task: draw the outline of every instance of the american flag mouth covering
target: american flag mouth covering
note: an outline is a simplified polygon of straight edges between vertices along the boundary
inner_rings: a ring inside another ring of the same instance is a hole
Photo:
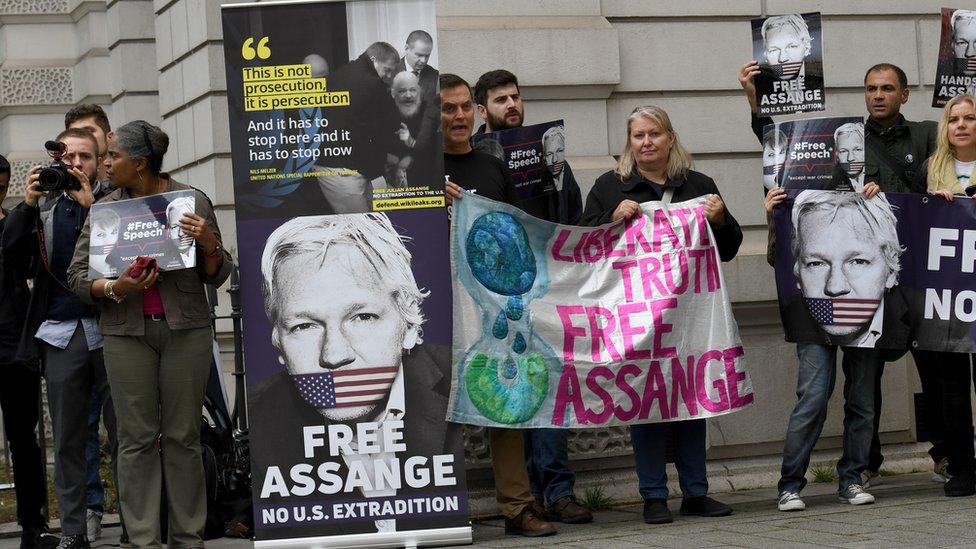
[[[303,399],[311,405],[319,409],[338,408],[372,405],[384,400],[389,392],[400,368],[398,365],[388,367],[363,368],[347,370],[341,368],[334,371],[308,374],[295,374],[291,376],[294,384]]]
[[[803,65],[803,61],[796,62],[791,62],[775,65],[771,65],[771,68],[778,77],[782,79],[791,79],[796,77],[799,73]]]
[[[811,315],[820,325],[827,326],[858,327],[863,325],[871,320],[880,305],[880,300],[868,299],[838,298],[806,298],[807,307]]]

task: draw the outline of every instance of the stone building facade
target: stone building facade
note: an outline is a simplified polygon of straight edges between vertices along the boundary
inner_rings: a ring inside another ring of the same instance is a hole
[[[738,258],[725,267],[755,387],[756,403],[751,409],[709,422],[710,457],[715,460],[741,460],[779,454],[794,395],[796,368],[794,346],[783,342],[772,271],[765,263],[766,227],[759,185],[759,147],[750,130],[748,107],[737,81],[738,68],[750,57],[749,19],[768,14],[815,11],[823,12],[828,115],[864,115],[862,80],[866,68],[879,61],[893,62],[906,70],[913,94],[905,112],[910,119],[935,119],[938,111],[929,107],[938,51],[940,2],[929,0],[804,0],[440,0],[438,6],[440,70],[455,72],[473,81],[485,70],[504,67],[520,75],[528,122],[566,119],[568,159],[586,192],[600,173],[610,169],[625,140],[625,118],[636,105],[659,104],[668,110],[685,146],[695,155],[697,168],[715,178],[730,208],[744,226],[745,240]],[[62,127],[63,112],[78,102],[102,103],[115,125],[140,118],[159,124],[172,138],[165,166],[175,177],[204,190],[214,201],[229,250],[235,248],[233,197],[219,0],[0,0],[0,150],[13,162],[15,174],[8,204],[20,199],[26,167],[45,158],[42,145]],[[914,370],[904,361],[887,366],[882,438],[888,443],[914,441],[912,392],[917,383]],[[573,452],[580,470],[606,469],[607,463],[629,468],[629,442],[625,429],[580,432],[574,436]],[[840,446],[840,400],[836,397],[821,447]],[[471,457],[481,464],[487,454],[483,439],[475,433],[470,440]],[[612,461],[587,459],[610,456]]]

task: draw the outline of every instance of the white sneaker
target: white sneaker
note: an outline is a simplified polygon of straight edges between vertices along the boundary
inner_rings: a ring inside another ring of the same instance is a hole
[[[948,460],[944,457],[940,462],[936,463],[933,468],[933,475],[931,481],[939,483],[945,483],[952,478],[952,475],[948,473]]]
[[[872,470],[866,469],[862,471],[860,476],[862,481],[861,484],[864,489],[881,484],[881,479],[879,470]]]
[[[785,491],[779,495],[778,506],[779,511],[787,512],[794,511],[800,511],[805,510],[805,504],[797,492]]]
[[[839,494],[839,500],[842,502],[849,503],[852,505],[858,505],[871,504],[875,502],[874,496],[865,491],[861,485],[857,484],[852,484]]]
[[[93,542],[100,538],[102,530],[102,523],[101,523],[103,514],[97,511],[90,509],[88,509],[86,513],[86,523],[87,537],[89,542]]]

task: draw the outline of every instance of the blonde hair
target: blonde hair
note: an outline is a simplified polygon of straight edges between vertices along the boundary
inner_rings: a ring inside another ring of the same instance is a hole
[[[934,193],[940,190],[948,190],[954,194],[960,194],[964,192],[960,185],[956,175],[955,164],[955,149],[949,142],[948,131],[948,123],[949,115],[953,107],[961,103],[968,103],[976,108],[976,97],[970,94],[961,94],[950,100],[944,107],[938,126],[935,152],[929,159],[927,175],[927,189],[929,193]]]
[[[627,119],[625,145],[615,171],[621,179],[628,179],[633,173],[636,163],[631,145],[630,134],[633,123],[637,118],[643,118],[655,124],[665,131],[671,134],[674,140],[669,155],[666,173],[669,179],[684,178],[693,165],[693,160],[691,155],[682,145],[674,130],[667,112],[659,106],[641,106],[634,109]]]

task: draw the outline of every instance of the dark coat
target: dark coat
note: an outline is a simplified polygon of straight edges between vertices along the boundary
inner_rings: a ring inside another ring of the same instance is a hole
[[[429,456],[454,453],[454,471],[459,484],[453,487],[416,489],[405,487],[397,491],[397,496],[412,494],[421,495],[464,491],[464,457],[461,425],[446,422],[451,376],[451,348],[445,345],[420,345],[405,356],[403,362],[405,407],[403,440],[407,448],[405,453],[397,455],[403,463],[409,456]],[[302,426],[321,425],[327,422],[318,411],[304,401],[295,388],[287,372],[283,371],[259,383],[249,394],[253,462],[264,467],[277,464],[287,480],[289,468],[298,463],[318,463],[337,460],[339,466],[338,475],[344,478],[348,471],[341,458],[318,454],[312,459],[304,458]],[[376,532],[374,522],[368,520],[355,522],[333,522],[318,526],[307,524],[300,527],[274,528],[275,536],[298,537]],[[254,470],[256,508],[266,505],[312,503],[327,504],[364,499],[359,491],[330,496],[318,494],[303,498],[272,496],[264,500],[257,500],[264,477],[264,470]],[[460,515],[397,520],[397,531],[468,525],[468,520],[465,514]]]
[[[33,285],[25,312],[25,317],[16,354],[17,360],[35,364],[40,358],[40,349],[34,335],[47,317],[51,288],[55,281],[46,271],[45,263],[41,258],[41,240],[48,255],[46,263],[50,263],[53,246],[53,221],[54,207],[62,200],[68,200],[63,194],[45,201],[40,206],[32,207],[22,201],[9,212],[2,238],[2,244],[5,273],[18,279],[15,285],[26,284],[26,279],[33,279]],[[75,228],[75,240],[81,235],[89,209],[83,207],[77,217],[78,224]],[[97,184],[94,193],[95,199],[99,200],[111,191],[107,185]]]
[[[386,154],[392,152],[398,143],[395,132],[399,128],[400,118],[392,97],[389,86],[381,80],[367,54],[363,54],[335,72],[329,83],[330,89],[337,91],[349,91],[351,104],[347,107],[334,107],[330,112],[336,128],[350,131],[350,142],[353,146],[353,151],[349,158],[324,158],[317,161],[320,166],[355,169],[369,180],[383,175],[386,164]]]
[[[647,180],[635,170],[629,179],[624,181],[613,171],[609,171],[598,178],[588,196],[580,224],[584,226],[596,226],[610,223],[615,209],[624,200],[629,199],[640,203],[660,199],[661,187]],[[672,202],[680,202],[711,194],[720,194],[714,181],[702,173],[690,170],[684,178],[670,179],[665,182],[663,189],[674,189]],[[735,257],[743,239],[741,227],[729,210],[726,203],[725,222],[721,227],[712,227],[716,240],[716,247],[722,261],[729,261]]]
[[[0,363],[14,362],[19,354],[23,357],[23,353],[18,353],[31,298],[29,289],[26,281],[33,273],[28,262],[20,261],[24,257],[15,252],[10,254],[0,253],[0,296]],[[4,218],[0,220],[0,233],[6,235],[9,225],[9,212],[3,209]],[[31,360],[26,363],[35,368],[38,364],[36,360]]]
[[[439,79],[439,71],[431,66],[427,65],[420,71],[419,78],[419,82],[424,96],[431,104],[438,97]],[[401,58],[397,66],[397,72],[412,71],[412,69],[407,69],[405,59]]]

